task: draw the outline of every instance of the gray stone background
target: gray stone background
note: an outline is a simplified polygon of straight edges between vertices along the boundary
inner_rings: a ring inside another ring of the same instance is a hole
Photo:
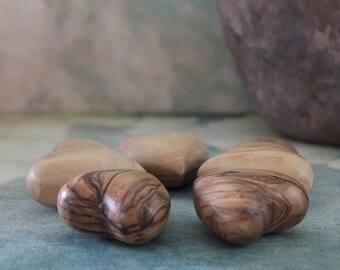
[[[215,114],[244,113],[252,109],[244,92],[225,43],[215,1],[209,0],[34,0],[27,1],[13,0],[0,0],[0,112],[64,112],[153,113],[210,113]]]

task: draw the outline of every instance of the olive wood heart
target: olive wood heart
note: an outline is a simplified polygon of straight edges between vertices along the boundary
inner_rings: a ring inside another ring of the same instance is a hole
[[[26,185],[29,195],[35,200],[44,205],[51,207],[56,207],[58,193],[61,187],[69,180],[83,173],[97,170],[114,169],[127,169],[144,170],[138,163],[119,152],[112,149],[102,144],[89,140],[79,139],[69,139],[57,145],[53,151],[45,155],[33,163],[28,172],[26,178]]]
[[[208,157],[208,152],[207,147],[202,140],[193,134],[188,132],[168,132],[166,133],[157,133],[143,134],[131,136],[122,141],[118,147],[119,151],[120,151],[136,161],[148,172],[154,175],[167,187],[181,186],[196,178],[197,170]]]
[[[160,181],[150,174],[144,171],[126,170],[108,170],[87,173],[71,180],[61,188],[58,198],[58,212],[61,217],[67,224],[76,229],[98,234],[121,241],[125,243],[134,245],[146,243],[158,235],[167,222],[170,208],[170,198],[167,191]]]
[[[279,139],[267,139],[263,140],[256,140],[241,144],[210,159],[202,165],[198,172],[199,178],[195,181],[193,189],[193,196],[196,212],[203,223],[218,236],[234,244],[243,245],[254,241],[265,234],[281,231],[292,227],[301,222],[305,215],[308,207],[308,198],[307,194],[311,188],[313,180],[313,171],[307,161],[297,153],[295,149],[286,142]]]

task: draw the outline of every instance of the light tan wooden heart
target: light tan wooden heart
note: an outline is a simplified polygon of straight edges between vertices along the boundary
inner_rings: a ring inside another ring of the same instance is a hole
[[[33,199],[42,204],[51,207],[56,207],[58,193],[61,187],[71,179],[82,174],[93,171],[115,169],[121,169],[144,170],[137,162],[119,152],[112,149],[102,144],[89,140],[79,139],[69,139],[57,145],[53,151],[45,155],[36,161],[30,168],[27,174],[26,181],[26,185],[28,193]]]

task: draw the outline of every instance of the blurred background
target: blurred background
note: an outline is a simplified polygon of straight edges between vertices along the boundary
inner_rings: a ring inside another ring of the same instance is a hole
[[[225,42],[215,1],[197,0],[114,0],[61,0],[57,1],[51,0],[10,1],[0,0],[0,112],[101,112],[112,113],[237,114],[249,112],[251,107],[246,97]]]

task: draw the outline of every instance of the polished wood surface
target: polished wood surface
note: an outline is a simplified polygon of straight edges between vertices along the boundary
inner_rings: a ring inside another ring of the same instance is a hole
[[[301,184],[307,193],[310,191],[313,183],[313,171],[310,165],[302,156],[298,154],[296,150],[284,140],[275,138],[267,138],[265,139],[259,139],[239,144],[207,160],[198,170],[198,176],[200,176],[212,173],[224,172],[230,170],[237,170],[237,171],[246,169],[265,170],[277,172],[287,176]]]
[[[154,175],[167,187],[180,186],[195,179],[198,168],[208,159],[208,152],[207,147],[204,142],[192,133],[186,132],[168,132],[166,133],[154,133],[131,136],[122,141],[118,148],[123,153],[135,160],[148,172]]]
[[[307,161],[297,154],[296,150],[289,145],[285,146],[282,140],[269,139],[265,140],[258,140],[239,145],[212,158],[202,165],[199,171],[200,176],[194,183],[193,192],[195,208],[200,219],[210,230],[218,236],[234,244],[241,245],[251,243],[265,234],[281,231],[292,227],[301,222],[305,215],[308,207],[308,199],[307,192],[311,189],[313,172]]]
[[[62,219],[73,228],[80,230],[98,234],[121,241],[125,243],[134,245],[141,244],[149,241],[158,235],[167,222],[170,209],[170,198],[167,191],[160,181],[148,173],[142,171],[126,170],[109,170],[103,171],[92,172],[76,177],[63,186],[58,197],[58,212]]]
[[[69,180],[81,174],[92,171],[110,169],[127,169],[144,170],[138,163],[122,154],[102,144],[89,140],[74,138],[65,141],[57,145],[52,152],[45,155],[33,163],[28,172],[26,178],[26,185],[29,195],[35,200],[44,205],[51,207],[56,207],[58,193],[61,187]]]

